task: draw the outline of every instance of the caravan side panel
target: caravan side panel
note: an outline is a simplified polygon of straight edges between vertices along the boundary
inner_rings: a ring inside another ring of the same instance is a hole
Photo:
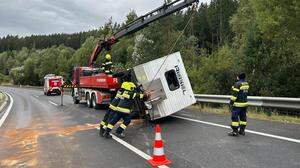
[[[186,107],[190,106],[196,102],[191,85],[180,54],[181,53],[177,52],[176,53],[160,58],[138,66],[134,67],[134,70],[138,80],[143,86],[145,90],[149,91],[151,90],[156,92],[155,96],[160,95],[160,99],[156,102],[152,103],[153,108],[150,112],[151,118],[155,119],[167,116],[181,110]],[[152,99],[156,99],[157,97],[151,96],[150,100]],[[158,82],[160,85],[159,87]]]

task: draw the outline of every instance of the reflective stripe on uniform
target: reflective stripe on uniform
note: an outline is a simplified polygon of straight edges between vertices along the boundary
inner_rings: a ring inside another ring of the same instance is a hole
[[[236,107],[247,107],[248,106],[248,102],[243,103],[235,102],[234,102],[233,106]]]
[[[241,91],[240,90],[236,88],[233,86],[232,85],[232,90],[237,92]]]
[[[234,96],[233,96],[232,95],[230,99],[233,101],[234,101],[238,98]]]
[[[105,126],[107,124],[103,121],[101,121],[100,125]]]
[[[113,110],[117,110],[117,107],[111,104],[110,103],[109,108]]]
[[[125,124],[121,124],[120,127],[125,130],[127,126]]]
[[[122,94],[117,93],[116,96],[117,98],[122,96]]]
[[[241,86],[240,89],[241,90],[248,90],[249,89],[249,85],[243,85],[245,86]]]
[[[247,122],[242,121],[241,120],[239,124],[241,125],[245,125],[243,126],[247,125]]]
[[[129,99],[130,99],[130,95],[126,93],[125,93],[121,95],[123,96],[122,97]]]
[[[144,96],[144,94],[139,94],[139,99],[140,97],[142,99]],[[133,98],[135,98],[138,94],[136,93],[134,93]]]
[[[231,125],[235,127],[239,126],[239,122],[232,122]]]
[[[112,129],[113,129],[114,126],[110,124],[109,125],[108,123],[107,128]]]
[[[119,111],[125,113],[130,113],[130,109],[119,107],[117,107],[117,111]]]

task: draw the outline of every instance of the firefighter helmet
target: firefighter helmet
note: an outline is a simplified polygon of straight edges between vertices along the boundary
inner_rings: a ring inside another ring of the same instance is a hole
[[[123,89],[131,91],[135,89],[136,87],[134,83],[130,82],[123,82],[121,88],[123,88]]]
[[[107,60],[111,60],[111,56],[108,52],[105,56],[105,57]]]

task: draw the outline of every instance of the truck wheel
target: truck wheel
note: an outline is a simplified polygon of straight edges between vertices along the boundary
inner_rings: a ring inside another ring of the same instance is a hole
[[[81,100],[76,99],[73,95],[73,100],[74,104],[79,104],[79,101]]]
[[[98,109],[99,107],[99,105],[97,103],[95,94],[92,94],[92,105],[94,109]]]
[[[91,99],[89,95],[90,94],[86,94],[86,99],[87,107],[92,108],[92,104]]]

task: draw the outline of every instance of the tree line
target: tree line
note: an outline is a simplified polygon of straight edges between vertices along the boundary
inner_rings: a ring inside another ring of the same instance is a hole
[[[239,71],[247,74],[250,85],[250,94],[261,96],[281,96],[300,97],[300,72],[299,11],[300,3],[296,0],[285,1],[273,0],[212,0],[210,4],[202,3],[196,8],[189,8],[183,12],[179,12],[153,23],[148,27],[134,34],[122,38],[112,49],[112,57],[113,61],[119,69],[128,68],[180,50],[195,93],[222,94],[230,94],[230,89]],[[70,74],[74,66],[86,66],[91,53],[97,42],[105,37],[109,36],[119,28],[137,18],[136,12],[132,11],[128,14],[125,23],[114,23],[110,20],[103,26],[96,30],[68,35],[60,34],[44,36],[18,37],[8,36],[15,39],[8,43],[2,41],[8,37],[0,39],[1,48],[0,59],[0,82],[7,82],[11,81],[16,84],[42,85],[44,74],[53,73],[62,75],[70,79]],[[99,66],[103,57],[96,62]],[[24,43],[25,38],[31,42]]]

